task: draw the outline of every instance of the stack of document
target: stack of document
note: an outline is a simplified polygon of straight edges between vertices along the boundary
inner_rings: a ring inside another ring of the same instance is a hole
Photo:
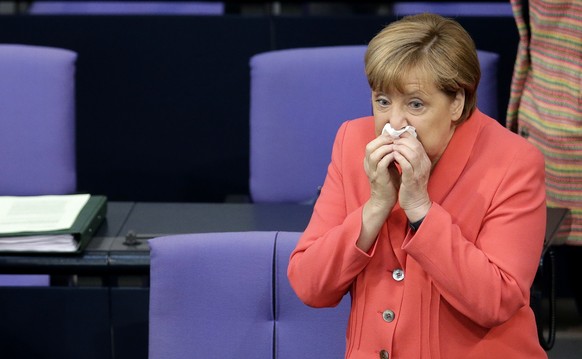
[[[17,237],[6,237],[0,238],[0,251],[9,251],[26,252],[30,251],[45,252],[49,251],[52,252],[74,252],[77,248],[77,243],[75,240],[73,235],[67,234],[61,235],[46,235]]]
[[[102,196],[92,196],[88,194],[80,194],[76,195],[32,196],[19,197],[15,196],[0,196],[0,252],[75,252],[80,251],[104,219],[106,208],[106,198]]]

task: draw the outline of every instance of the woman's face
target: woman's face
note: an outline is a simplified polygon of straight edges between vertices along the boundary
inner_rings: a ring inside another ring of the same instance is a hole
[[[453,97],[438,89],[432,82],[427,80],[417,72],[411,71],[404,79],[403,92],[393,91],[386,93],[373,91],[372,96],[376,135],[380,135],[385,124],[389,123],[395,129],[400,129],[408,125],[415,127],[418,137],[433,164],[438,160],[446,148],[454,132],[455,122],[460,118],[464,104],[464,91],[460,91]]]

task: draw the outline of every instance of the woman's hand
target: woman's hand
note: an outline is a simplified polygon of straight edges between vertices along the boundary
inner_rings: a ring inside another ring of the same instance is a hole
[[[362,228],[356,245],[362,250],[366,252],[371,248],[375,241],[382,226],[396,202],[398,198],[398,189],[400,185],[400,176],[394,162],[393,139],[389,136],[385,135],[381,135],[366,145],[366,153],[364,161],[364,168],[370,182],[371,192],[370,198],[366,203],[363,208]]]
[[[394,164],[395,158],[393,139],[387,135],[381,135],[366,145],[366,153],[364,161],[364,168],[370,183],[371,191],[370,201],[374,207],[388,215],[398,199],[398,191],[400,184],[400,176],[397,169]]]
[[[394,161],[400,166],[402,172],[398,197],[400,206],[405,212],[410,222],[415,222],[425,217],[431,206],[431,201],[428,194],[428,182],[432,166],[431,162],[422,145],[415,137],[409,134],[404,134],[401,138],[395,139],[392,145]]]

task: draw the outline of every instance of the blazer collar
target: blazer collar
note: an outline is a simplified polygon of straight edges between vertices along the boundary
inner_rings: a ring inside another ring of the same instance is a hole
[[[429,180],[428,186],[428,190],[431,200],[440,204],[452,189],[460,176],[468,161],[480,131],[484,123],[483,119],[483,115],[477,108],[472,115],[467,120],[457,127],[447,147],[439,160],[435,166]]]

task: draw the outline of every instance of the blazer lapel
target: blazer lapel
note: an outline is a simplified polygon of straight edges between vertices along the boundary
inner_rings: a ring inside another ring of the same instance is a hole
[[[457,127],[445,151],[436,165],[429,179],[428,188],[429,195],[432,201],[441,204],[453,187],[460,176],[468,161],[480,130],[483,125],[482,114],[476,109],[469,119]]]

